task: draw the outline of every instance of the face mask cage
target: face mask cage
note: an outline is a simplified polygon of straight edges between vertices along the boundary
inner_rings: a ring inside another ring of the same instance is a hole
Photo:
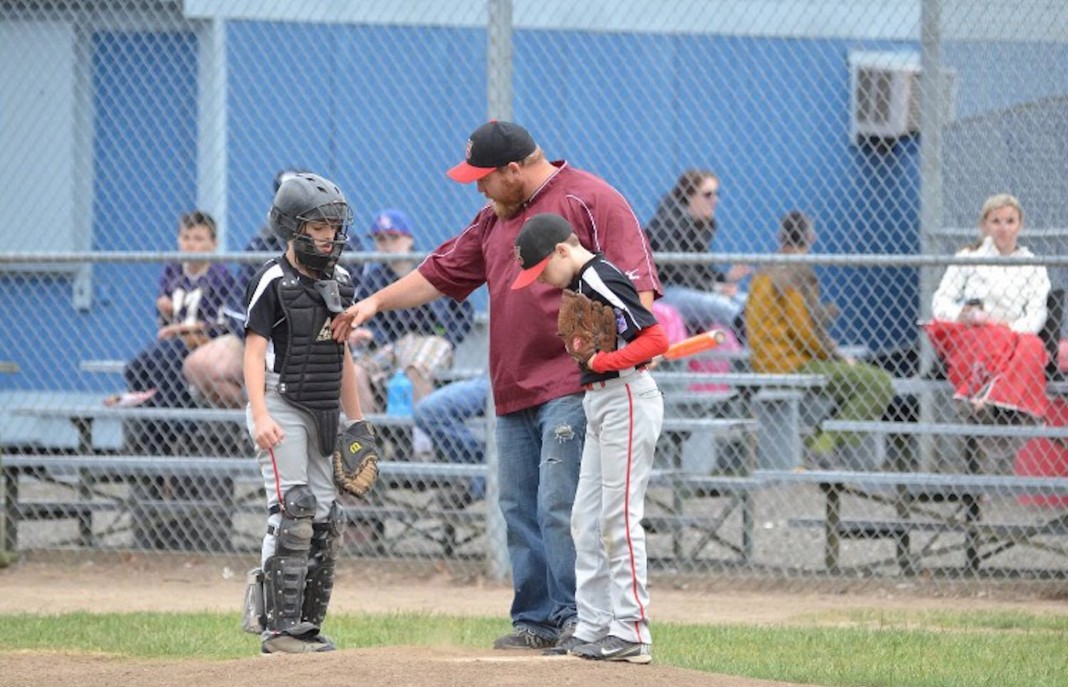
[[[335,226],[339,232],[342,232],[342,239],[346,238],[348,229],[353,220],[353,214],[348,204],[342,201],[335,201],[311,209],[296,217],[299,226],[309,222],[324,222]]]
[[[301,232],[294,236],[294,251],[298,260],[304,267],[317,272],[328,278],[332,275],[338,259],[347,243],[347,234],[353,218],[351,210],[345,202],[333,202],[312,209],[298,216],[296,220]],[[327,253],[321,252],[312,238],[303,233],[304,227],[309,222],[327,223],[335,228],[335,233],[331,243],[331,250]]]

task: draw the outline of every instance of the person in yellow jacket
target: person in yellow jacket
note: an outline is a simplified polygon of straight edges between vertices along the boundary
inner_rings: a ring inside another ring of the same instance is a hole
[[[834,420],[879,420],[885,412],[893,397],[891,378],[885,370],[840,355],[827,329],[839,312],[834,303],[821,303],[818,277],[810,265],[805,264],[765,265],[753,278],[746,310],[746,321],[753,371],[760,373],[791,373],[824,375],[829,380],[826,389],[835,402]],[[780,253],[789,255],[808,253],[816,238],[811,219],[799,211],[791,211],[782,218],[779,231]],[[844,443],[858,444],[861,438],[858,434],[818,430],[806,439],[807,459],[817,467],[835,467],[834,453]]]

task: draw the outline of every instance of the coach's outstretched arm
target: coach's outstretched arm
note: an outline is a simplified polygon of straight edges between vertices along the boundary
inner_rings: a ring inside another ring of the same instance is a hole
[[[380,311],[404,309],[418,306],[443,296],[418,270],[414,270],[402,278],[352,305],[334,319],[332,330],[335,341],[341,342],[346,340],[352,328],[361,325]]]

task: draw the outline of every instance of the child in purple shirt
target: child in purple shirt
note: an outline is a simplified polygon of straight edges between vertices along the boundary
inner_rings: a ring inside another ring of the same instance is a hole
[[[226,330],[221,314],[234,289],[233,278],[225,265],[218,263],[185,261],[165,265],[159,284],[156,306],[160,325],[155,340],[142,350],[127,364],[124,374],[132,398],[146,405],[162,407],[191,407],[195,404],[182,375],[182,363],[191,350]],[[180,252],[209,253],[216,249],[216,227],[214,219],[207,212],[195,211],[181,215],[179,222],[178,245]]]

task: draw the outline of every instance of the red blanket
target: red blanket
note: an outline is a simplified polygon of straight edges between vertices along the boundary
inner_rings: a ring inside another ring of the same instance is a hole
[[[1015,463],[1015,474],[1023,476],[1068,476],[1068,446],[1062,441],[1040,438],[1036,438],[1029,441],[1018,453]],[[1021,504],[1057,508],[1068,508],[1068,494],[1044,494],[1042,495],[1022,495],[1017,499]],[[1046,421],[1053,426],[1068,426],[1068,399],[1052,399]]]
[[[935,321],[924,327],[935,350],[946,363],[948,377],[955,389],[957,398],[1023,411],[1039,417],[1046,417],[1049,402],[1045,392],[1045,369],[1047,354],[1042,342],[1036,335],[1017,333],[1002,325],[967,325],[955,322]]]

